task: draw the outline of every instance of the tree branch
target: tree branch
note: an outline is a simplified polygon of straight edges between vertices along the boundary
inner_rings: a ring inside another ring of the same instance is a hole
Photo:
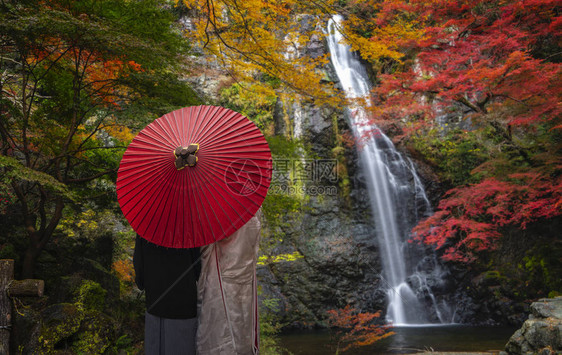
[[[42,231],[39,244],[38,245],[38,249],[41,250],[45,247],[46,243],[48,242],[60,220],[64,206],[64,203],[61,195],[56,198],[55,210],[53,214],[47,227]]]
[[[65,182],[67,183],[79,183],[91,181],[102,176],[106,175],[110,173],[116,172],[119,169],[115,168],[113,169],[111,169],[103,171],[91,176],[83,178],[75,179],[70,179]]]
[[[476,105],[472,103],[467,99],[464,97],[460,95],[457,95],[454,100],[462,104],[463,104],[471,109],[476,112],[478,112],[487,113],[486,108],[482,109]]]

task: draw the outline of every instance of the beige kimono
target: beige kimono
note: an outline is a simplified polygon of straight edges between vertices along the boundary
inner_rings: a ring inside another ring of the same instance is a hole
[[[242,355],[257,354],[259,347],[259,331],[257,305],[256,265],[261,227],[261,208],[244,226],[229,237],[213,244],[201,248],[202,271],[198,284],[198,300],[200,307],[198,318],[199,322],[197,333],[197,355]]]

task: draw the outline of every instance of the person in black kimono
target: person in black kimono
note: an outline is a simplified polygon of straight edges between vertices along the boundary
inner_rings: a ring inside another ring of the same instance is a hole
[[[195,337],[197,330],[197,287],[196,282],[201,272],[199,248],[185,249],[166,248],[149,242],[137,235],[133,259],[135,274],[135,282],[140,290],[145,290],[146,302],[145,327],[145,354],[149,355],[180,354],[191,355],[196,353]]]

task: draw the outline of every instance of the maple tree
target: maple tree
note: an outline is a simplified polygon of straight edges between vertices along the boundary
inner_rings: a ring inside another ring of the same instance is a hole
[[[346,344],[341,351],[346,351],[354,347],[367,346],[394,334],[393,332],[389,331],[389,325],[377,324],[376,321],[381,315],[380,311],[375,313],[363,312],[359,312],[348,304],[345,308],[330,310],[327,312],[329,317],[328,320],[330,326],[342,329],[342,333],[338,336],[338,351],[340,343]]]
[[[523,229],[534,222],[562,215],[562,166],[559,162],[554,168],[554,175],[532,172],[509,174],[506,179],[488,178],[476,184],[455,188],[449,191],[439,205],[439,211],[414,228],[415,240],[434,245],[443,252],[443,259],[467,262],[475,261],[477,252],[494,250],[497,246],[497,240],[502,237],[501,228],[508,225],[516,226]]]
[[[248,91],[256,98],[280,95],[288,99],[298,97],[304,100],[314,101],[317,105],[342,103],[343,98],[334,88],[332,83],[327,83],[320,68],[329,63],[328,56],[309,52],[307,45],[312,41],[322,41],[325,35],[323,30],[324,22],[321,18],[335,1],[327,1],[321,6],[315,2],[288,0],[274,2],[263,0],[240,1],[236,0],[183,0],[179,3],[186,8],[195,30],[187,31],[186,35],[206,53],[217,57],[223,69],[227,71],[242,89]]]
[[[408,4],[402,1],[390,0],[381,1],[373,0],[356,0],[350,2],[339,12],[346,13],[346,18],[342,25],[341,29],[344,34],[346,43],[350,45],[352,49],[360,53],[362,58],[375,64],[377,70],[381,70],[383,66],[391,61],[400,63],[413,43],[422,38],[424,34],[421,21],[417,13],[408,11]]]
[[[346,13],[347,19],[338,27],[345,35],[345,41],[370,61],[386,57],[396,59],[402,56],[398,44],[420,37],[421,32],[405,18],[397,18],[382,30],[374,23],[368,13],[380,11],[381,1],[351,1],[343,7],[339,1],[332,0],[318,1],[304,1],[286,0],[274,2],[263,0],[238,1],[234,0],[176,0],[176,6],[183,6],[193,28],[185,34],[208,55],[216,56],[222,66],[242,89],[246,90],[258,100],[262,97],[277,95],[283,100],[302,100],[314,102],[317,106],[325,105],[339,107],[347,102],[340,91],[335,89],[333,83],[326,78],[322,70],[329,62],[329,54],[321,55],[308,47],[315,42],[322,42],[328,34],[326,30],[326,21],[337,13]],[[364,37],[366,31],[373,36],[368,39]]]
[[[3,208],[24,226],[27,242],[22,264],[22,277],[32,277],[36,260],[53,235],[63,215],[70,212],[69,205],[78,208],[86,203],[93,203],[96,195],[107,196],[125,144],[132,139],[132,130],[174,107],[197,102],[192,91],[170,74],[178,55],[185,52],[187,46],[184,39],[172,26],[173,17],[154,0],[131,1],[114,0],[69,2],[61,0],[26,1],[3,1],[0,5],[1,82],[0,105],[0,191],[9,193],[11,208]]]
[[[562,74],[561,66],[555,60],[559,56],[556,38],[560,38],[562,28],[557,14],[559,10],[556,1],[538,0],[495,2],[480,1],[466,2],[432,1],[417,0],[402,4],[402,11],[418,13],[423,20],[424,35],[416,41],[410,41],[410,47],[417,52],[415,62],[404,70],[380,75],[380,85],[374,91],[375,96],[383,103],[376,115],[394,117],[401,112],[417,112],[431,116],[434,112],[431,105],[423,104],[429,98],[442,107],[450,106],[454,101],[471,111],[470,118],[476,121],[480,118],[488,123],[497,122],[495,126],[501,134],[510,134],[500,124],[512,126],[541,122],[554,122],[561,114],[560,102],[562,91],[559,84]],[[383,29],[388,27],[387,11],[383,11],[378,20]]]

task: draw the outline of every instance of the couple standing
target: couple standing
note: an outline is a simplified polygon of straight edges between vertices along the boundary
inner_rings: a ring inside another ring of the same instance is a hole
[[[137,236],[134,255],[134,263],[137,287],[146,291],[145,342],[145,354],[150,355],[190,354],[207,355],[236,355],[257,354],[259,349],[259,333],[257,304],[256,263],[261,227],[261,209],[244,226],[227,238],[201,248],[185,249],[175,249],[158,246]]]

